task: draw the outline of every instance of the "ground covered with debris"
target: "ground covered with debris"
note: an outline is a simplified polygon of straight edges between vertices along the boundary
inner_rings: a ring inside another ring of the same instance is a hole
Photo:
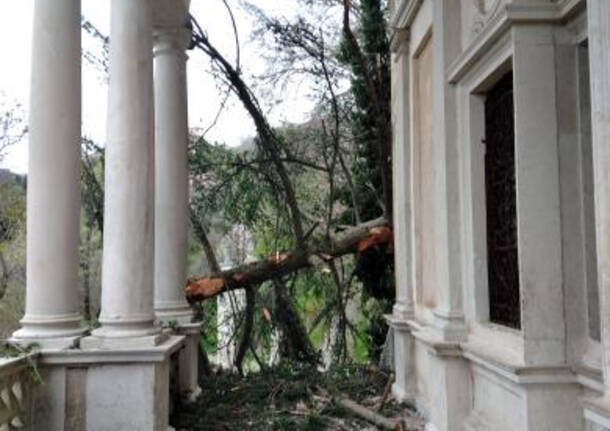
[[[419,431],[424,429],[424,422],[409,406],[397,404],[392,398],[389,390],[392,376],[374,368],[359,366],[345,366],[322,373],[313,368],[284,364],[277,367],[243,377],[229,374],[213,375],[202,380],[201,385],[203,392],[195,402],[178,406],[172,422],[177,430],[233,431],[242,430],[374,430],[391,429],[409,431]]]

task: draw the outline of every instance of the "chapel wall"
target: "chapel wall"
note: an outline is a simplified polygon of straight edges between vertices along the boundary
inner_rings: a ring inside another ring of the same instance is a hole
[[[395,393],[413,399],[438,430],[532,430],[551,429],[577,431],[588,429],[583,400],[603,393],[597,275],[593,158],[587,48],[587,14],[585,1],[523,1],[496,0],[450,1],[395,1],[393,26],[400,30],[400,38],[393,40],[395,70],[399,70],[404,79],[393,86],[404,93],[392,98],[409,101],[394,106],[403,116],[395,119],[394,153],[399,149],[404,171],[396,190],[405,190],[405,214],[399,214],[401,236],[409,245],[397,247],[397,261],[411,263],[412,268],[402,268],[398,282],[399,311],[389,320],[398,330],[399,344],[411,348],[397,350],[396,364],[409,370],[396,380]],[[513,77],[515,207],[518,239],[519,325],[508,325],[491,319],[486,219],[486,103],[493,87],[510,73]]]

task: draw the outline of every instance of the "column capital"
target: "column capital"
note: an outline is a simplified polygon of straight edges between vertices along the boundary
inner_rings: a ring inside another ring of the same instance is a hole
[[[192,31],[185,27],[155,27],[153,30],[153,53],[155,57],[165,54],[182,54],[188,48],[192,35]]]

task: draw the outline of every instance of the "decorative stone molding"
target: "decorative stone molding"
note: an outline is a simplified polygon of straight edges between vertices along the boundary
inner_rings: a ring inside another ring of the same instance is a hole
[[[0,359],[0,430],[5,431],[10,431],[22,429],[29,429],[32,411],[31,404],[33,388],[35,383],[28,369],[27,364],[28,360],[32,360],[34,356],[30,356],[13,359]]]
[[[473,3],[476,10],[476,15],[470,30],[470,40],[474,39],[484,29],[487,24],[500,10],[505,0],[472,0]]]
[[[564,0],[554,3],[545,3],[529,5],[508,3],[501,7],[505,0],[498,0],[500,6],[487,16],[487,21],[470,43],[449,67],[447,72],[448,82],[456,84],[470,69],[510,28],[514,23],[556,23],[561,22],[581,8],[585,4],[585,0]]]
[[[409,31],[404,28],[399,28],[393,30],[390,41],[390,49],[393,53],[398,54],[402,54],[405,50],[408,45],[409,37]]]
[[[397,0],[391,17],[389,21],[389,28],[395,29],[404,28],[408,28],[416,17],[417,13],[424,1],[425,0]]]
[[[153,53],[155,57],[165,54],[180,55],[185,55],[184,51],[188,48],[192,35],[192,31],[184,27],[176,28],[159,27],[153,29]]]
[[[596,431],[605,431],[610,429],[610,405],[603,399],[583,399],[584,412],[584,416],[587,423],[587,430]]]

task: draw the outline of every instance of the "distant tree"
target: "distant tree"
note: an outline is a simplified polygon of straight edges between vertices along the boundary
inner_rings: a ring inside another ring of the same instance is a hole
[[[27,132],[26,120],[22,106],[16,102],[9,103],[4,95],[0,95],[0,163],[5,156],[8,149],[23,139]]]
[[[24,183],[20,177],[15,177],[0,185],[0,338],[7,336],[18,327],[18,319],[22,317],[25,281],[25,207],[26,203]]]

